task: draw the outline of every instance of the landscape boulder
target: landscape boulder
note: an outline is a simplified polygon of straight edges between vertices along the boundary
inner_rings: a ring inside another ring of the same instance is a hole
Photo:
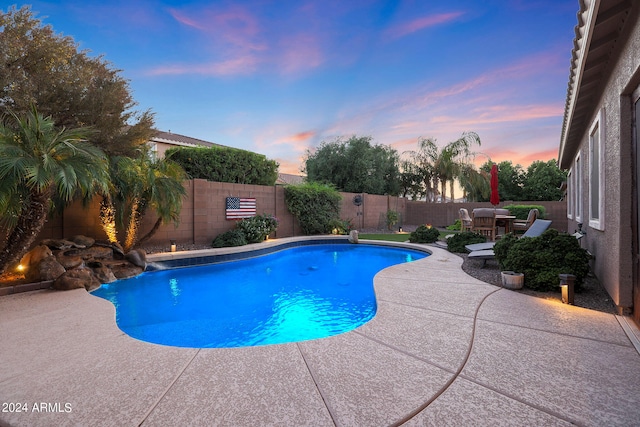
[[[146,258],[146,251],[139,249],[135,249],[125,254],[125,259],[134,265],[140,267],[144,271],[147,265]]]
[[[74,236],[70,239],[69,240],[73,242],[80,247],[86,248],[89,247],[93,246],[95,243],[95,239],[82,235],[78,235]]]
[[[69,290],[73,289],[84,288],[88,291],[99,288],[101,284],[96,278],[91,270],[87,268],[76,268],[66,272],[56,279],[53,284],[53,288],[59,290]]]
[[[63,239],[46,239],[40,243],[47,246],[53,250],[63,250],[73,248],[78,246],[75,243],[69,240]]]
[[[44,240],[21,259],[21,265],[25,267],[24,274],[26,279],[31,282],[54,281],[54,289],[64,290],[75,289],[84,287],[88,290],[97,289],[102,283],[111,283],[119,279],[134,277],[144,271],[147,265],[145,251],[140,249],[133,250],[125,255],[121,246],[117,243],[102,241],[97,241],[93,238],[81,235],[76,235],[69,239],[48,239]]]
[[[66,269],[70,269],[78,267],[82,265],[84,261],[80,256],[74,255],[70,256],[66,255],[66,251],[58,251],[55,256],[59,263]]]
[[[65,255],[70,256],[77,256],[81,257],[85,261],[93,259],[113,259],[113,250],[109,247],[97,246],[93,246],[89,248],[69,250],[65,252]]]
[[[66,270],[57,260],[55,256],[51,255],[51,256],[44,258],[37,264],[31,264],[31,266],[26,269],[25,276],[29,281],[36,282],[54,280],[63,274]]]
[[[43,259],[52,255],[52,251],[48,246],[44,245],[39,245],[24,255],[20,261],[20,265],[26,268],[37,265]]]
[[[117,279],[112,270],[106,265],[99,261],[92,261],[87,263],[87,267],[92,271],[96,279],[101,283],[111,283],[117,280]]]
[[[143,269],[139,267],[135,266],[130,263],[126,262],[115,263],[110,265],[111,270],[117,279],[123,279],[133,277],[138,275],[142,273]]]

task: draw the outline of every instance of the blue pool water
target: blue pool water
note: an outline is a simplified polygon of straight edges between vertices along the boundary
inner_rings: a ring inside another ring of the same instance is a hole
[[[385,267],[424,258],[426,253],[406,249],[369,245],[324,244],[296,247],[254,258],[203,266],[148,272],[133,278],[103,285],[92,294],[112,302],[116,308],[116,320],[119,328],[132,337],[152,343],[183,347],[211,348],[251,346],[300,341],[330,336],[351,330],[365,323],[375,315],[376,305],[373,284],[373,276]]]

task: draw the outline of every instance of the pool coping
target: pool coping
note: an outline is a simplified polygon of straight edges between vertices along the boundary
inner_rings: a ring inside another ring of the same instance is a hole
[[[357,243],[350,243],[348,236],[302,236],[269,240],[259,243],[235,247],[203,249],[191,251],[166,252],[147,255],[148,271],[156,270],[158,265],[165,268],[177,268],[218,263],[252,258],[261,256],[295,247],[325,244],[364,244],[412,249],[431,254],[430,250],[423,245],[401,242],[396,242],[377,240],[361,240]]]
[[[0,413],[0,425],[33,426],[62,425],[276,425],[436,425],[440,424],[527,425],[630,425],[640,417],[640,407],[629,396],[640,395],[640,357],[615,316],[511,292],[472,278],[461,270],[462,258],[436,247],[427,247],[432,256],[387,268],[375,275],[374,282],[379,309],[374,319],[353,331],[327,338],[296,343],[228,349],[177,348],[145,343],[126,336],[116,327],[114,305],[81,289],[63,292],[44,290],[0,297],[0,342],[0,388],[4,402],[49,402],[56,411]]]

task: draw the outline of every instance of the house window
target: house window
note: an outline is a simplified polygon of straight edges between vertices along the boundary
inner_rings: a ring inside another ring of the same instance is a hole
[[[575,190],[573,179],[573,173],[572,169],[570,169],[567,176],[567,192],[566,196],[567,206],[567,216],[569,219],[573,219],[574,213],[574,209],[573,204],[574,198],[573,194]]]
[[[574,215],[576,222],[582,222],[582,171],[581,167],[580,154],[578,154],[575,159],[573,171],[573,187],[574,189],[572,195],[573,201]]]
[[[603,214],[604,214],[603,204],[604,172],[603,162],[604,154],[604,127],[603,110],[600,110],[589,132],[589,226],[596,229],[603,230],[604,226]]]

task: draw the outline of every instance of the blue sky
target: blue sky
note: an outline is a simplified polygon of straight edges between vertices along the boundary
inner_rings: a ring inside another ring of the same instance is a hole
[[[578,0],[435,1],[423,0],[391,1],[337,0],[157,1],[148,0],[110,1],[79,1],[30,2],[33,10],[59,33],[70,36],[93,55],[101,54],[128,79],[139,110],[151,109],[156,114],[156,128],[265,154],[280,163],[282,172],[299,173],[305,151],[341,136],[366,135],[401,152],[416,149],[420,137],[433,137],[442,145],[457,138],[465,131],[477,131],[482,141],[478,162],[510,160],[526,167],[533,161],[557,158]],[[3,11],[13,2],[1,2]]]

